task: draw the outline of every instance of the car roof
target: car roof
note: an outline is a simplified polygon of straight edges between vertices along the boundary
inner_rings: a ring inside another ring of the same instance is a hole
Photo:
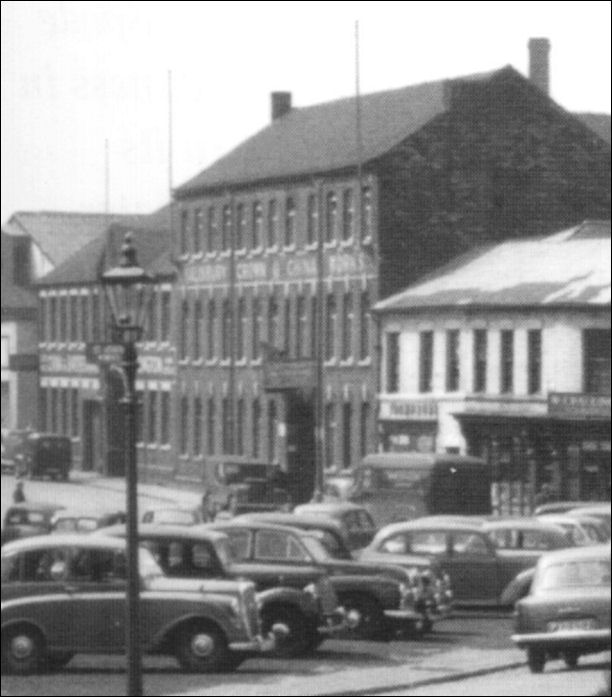
[[[338,533],[342,534],[342,526],[336,519],[329,516],[303,514],[297,515],[290,513],[276,512],[266,512],[264,513],[249,513],[238,516],[234,519],[238,522],[241,520],[251,520],[258,523],[266,523],[291,527],[296,527],[302,529],[325,529],[332,530]]]
[[[588,515],[592,513],[603,514],[612,515],[612,512],[609,501],[608,503],[604,503],[591,505],[587,506],[579,506],[567,512],[572,514],[577,513]]]
[[[8,511],[20,510],[44,512],[46,513],[59,511],[65,509],[65,507],[61,505],[49,502],[39,502],[27,501],[25,502],[11,505],[7,510]]]
[[[265,530],[280,531],[296,533],[302,533],[305,531],[298,528],[286,525],[267,523],[263,523],[253,520],[248,520],[246,514],[244,518],[240,517],[231,519],[230,520],[211,523],[200,526],[216,530],[221,530],[235,528],[247,528],[261,530]]]
[[[2,547],[2,554],[15,551],[23,551],[34,550],[40,548],[48,548],[52,549],[69,546],[73,546],[106,549],[110,548],[120,550],[125,549],[125,540],[99,535],[56,534],[58,535],[39,535],[13,541],[6,544]]]
[[[559,528],[553,524],[544,519],[539,518],[510,518],[497,521],[488,521],[483,524],[483,530],[488,531],[499,529],[505,529],[509,528],[525,530],[543,530],[559,532]]]
[[[365,510],[365,507],[346,501],[340,501],[336,502],[324,502],[300,504],[299,506],[296,506],[295,510],[299,515],[303,515],[298,511],[304,511],[307,513],[308,511],[335,512],[343,513],[344,512]]]
[[[549,514],[544,514],[537,517],[544,522],[552,522],[556,524],[572,524],[576,526],[580,526],[580,520],[575,517],[566,515],[565,513],[551,513]]]
[[[91,508],[62,508],[57,511],[56,517],[63,518],[96,518],[113,515],[123,515],[126,513],[119,509],[110,509],[99,508],[101,509]]]
[[[159,539],[176,538],[192,540],[203,540],[214,541],[226,539],[225,535],[205,525],[184,526],[176,525],[165,525],[161,526],[153,524],[138,524],[138,536],[145,536],[150,539]],[[97,531],[96,535],[104,536],[123,537],[127,534],[127,527],[123,524],[108,527]]]
[[[573,547],[547,552],[540,558],[540,565],[546,565],[566,561],[576,561],[593,559],[610,558],[610,544],[604,544],[581,547]]]
[[[482,532],[482,523],[459,520],[459,517],[455,518],[446,518],[443,516],[428,516],[407,521],[399,522],[388,525],[380,530],[377,537],[385,536],[393,533],[414,530],[425,530],[429,529],[436,530],[451,530],[471,532]]]
[[[537,515],[549,513],[560,513],[576,508],[593,505],[593,504],[598,502],[588,501],[554,501],[537,506],[534,513]]]

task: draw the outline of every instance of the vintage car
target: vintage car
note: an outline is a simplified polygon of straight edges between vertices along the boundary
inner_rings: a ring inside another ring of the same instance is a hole
[[[257,599],[265,632],[271,631],[274,626],[284,626],[285,633],[277,638],[276,654],[287,657],[300,655],[315,649],[320,638],[343,629],[344,614],[329,581],[323,572],[299,573],[279,585],[269,584],[252,569],[245,573],[243,567],[236,569],[231,560],[228,537],[223,533],[204,526],[156,526],[143,524],[139,526],[139,537],[142,544],[151,552],[166,576],[173,578],[223,579],[248,578],[256,583],[258,590]],[[119,537],[126,537],[125,525],[100,530],[101,534]]]
[[[539,516],[545,514],[552,514],[563,513],[576,508],[589,507],[595,505],[599,505],[600,502],[595,501],[554,501],[542,504],[536,507],[534,511],[534,515]],[[610,502],[607,502],[608,507],[610,506]],[[606,502],[601,502],[602,506]]]
[[[44,433],[30,433],[24,441],[20,451],[20,457],[16,459],[15,472],[17,476],[26,477],[30,479],[46,477],[63,481],[67,481],[72,467],[72,445],[70,437]]]
[[[379,532],[369,547],[363,550],[360,558],[365,561],[403,565],[412,563],[412,555],[425,555],[437,561],[442,569],[449,575],[455,603],[459,605],[501,606],[505,589],[521,570],[535,565],[542,551],[524,550],[507,552],[495,546],[484,529],[482,521],[472,522],[455,517],[433,516],[389,525]]]
[[[566,513],[558,514],[543,514],[538,516],[538,520],[550,524],[556,525],[564,530],[574,546],[587,546],[600,544],[603,540],[600,539],[600,533],[598,529],[598,525],[596,521],[588,521],[571,516]]]
[[[222,523],[215,523],[213,527],[222,531],[229,536],[234,571],[254,580],[258,587],[302,583],[314,574],[328,574],[340,604],[350,616],[356,618],[353,635],[360,638],[387,639],[396,628],[420,622],[421,615],[415,606],[418,599],[419,586],[398,568],[396,578],[391,578],[389,570],[382,574],[370,565],[360,565],[354,562],[332,559],[316,535],[297,528],[250,521],[245,517]]]
[[[165,507],[153,508],[145,511],[141,518],[142,523],[147,524],[181,526],[189,526],[199,524],[203,522],[201,516],[197,510],[188,508],[174,507]]]
[[[570,516],[579,515],[586,515],[598,519],[604,526],[607,532],[608,538],[610,538],[612,518],[611,507],[610,502],[607,503],[595,504],[572,509],[565,514]]]
[[[539,560],[529,595],[517,603],[515,614],[515,632],[511,638],[518,647],[526,649],[529,667],[533,673],[542,672],[548,659],[562,657],[569,668],[575,668],[580,656],[609,649],[611,637],[610,624],[611,609],[610,588],[610,545],[585,547],[547,553]]]
[[[544,552],[574,546],[573,542],[563,529],[558,526],[546,523],[536,518],[510,518],[488,521],[482,524],[482,530],[487,534],[498,550],[506,554],[514,553],[519,554],[533,553],[538,558]]]
[[[293,512],[297,515],[311,516],[318,515],[335,518],[343,527],[347,542],[351,550],[361,549],[371,542],[377,530],[375,523],[366,508],[349,502],[323,502],[321,503],[308,503],[297,506]]]
[[[396,579],[407,582],[416,587],[418,591],[415,595],[415,607],[422,617],[416,622],[406,622],[404,628],[411,634],[423,634],[431,631],[434,621],[450,615],[452,608],[452,592],[448,575],[443,573],[435,561],[428,558],[415,556],[411,568],[406,565],[399,567],[382,564],[368,564],[360,561],[358,568],[370,567],[373,574],[387,574]],[[274,513],[248,514],[239,518],[256,522],[282,525],[315,532],[333,561],[354,562],[353,554],[347,544],[344,528],[339,520],[321,515],[296,515],[280,512]]]
[[[55,504],[40,502],[14,504],[7,509],[2,526],[1,541],[2,545],[13,540],[44,534],[50,532],[54,515],[64,507]]]
[[[126,520],[126,515],[123,511],[113,510],[115,511],[98,510],[91,507],[87,509],[61,509],[54,514],[51,521],[50,528],[50,533],[90,533],[101,528],[124,523]]]
[[[57,535],[31,538],[6,545],[2,550],[1,617],[2,671],[21,674],[33,673],[41,669],[66,665],[76,653],[121,654],[125,649],[125,626],[126,566],[125,541],[97,535]],[[247,656],[274,648],[274,636],[263,638],[253,583],[224,580],[212,582],[205,587],[197,580],[167,579],[149,552],[143,549],[140,554],[142,647],[144,652],[174,655],[185,670],[196,672],[212,672],[235,669]]]

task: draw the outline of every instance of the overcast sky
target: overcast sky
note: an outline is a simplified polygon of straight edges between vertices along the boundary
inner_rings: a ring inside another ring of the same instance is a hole
[[[511,65],[526,73],[528,37],[545,36],[551,40],[551,90],[553,98],[568,110],[610,112],[610,2],[46,2],[2,1],[1,221],[17,210],[105,210],[104,162],[105,140],[110,142],[110,209],[119,212],[149,212],[165,203],[168,197],[168,70],[173,74],[174,185],[181,184],[269,121],[269,93],[274,90],[291,90],[295,106],[314,104],[354,93],[354,20],[360,20],[362,92],[369,92]]]

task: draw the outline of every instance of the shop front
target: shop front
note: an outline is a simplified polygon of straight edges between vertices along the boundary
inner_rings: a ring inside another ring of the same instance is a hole
[[[436,452],[436,448],[438,433],[438,404],[435,399],[423,398],[381,398],[378,425],[379,442],[384,452],[414,452],[431,453]]]

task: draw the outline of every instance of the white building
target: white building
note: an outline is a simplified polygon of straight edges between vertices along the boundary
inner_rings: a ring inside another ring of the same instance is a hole
[[[379,433],[383,450],[424,450],[475,454],[489,459],[497,481],[521,481],[533,492],[544,483],[551,483],[564,497],[610,498],[610,222],[588,221],[576,227],[545,238],[511,241],[471,253],[412,287],[378,304],[383,353],[379,413]]]

